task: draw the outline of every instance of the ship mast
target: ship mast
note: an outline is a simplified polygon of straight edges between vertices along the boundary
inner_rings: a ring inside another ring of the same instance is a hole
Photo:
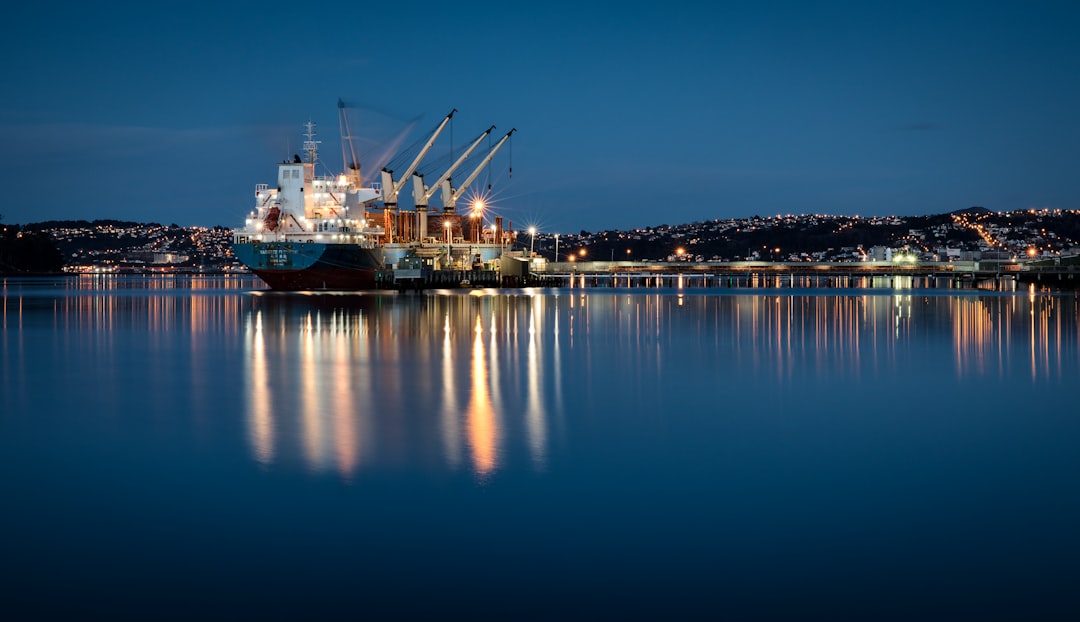
[[[310,120],[305,123],[305,140],[303,144],[303,150],[305,154],[305,161],[313,165],[317,162],[318,152],[318,145],[322,142],[314,140],[316,135],[315,128],[316,124]]]

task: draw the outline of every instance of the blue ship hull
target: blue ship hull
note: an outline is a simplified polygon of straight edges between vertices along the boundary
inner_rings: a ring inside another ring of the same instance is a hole
[[[232,248],[235,256],[273,290],[294,291],[323,289],[330,290],[358,290],[375,288],[378,274],[384,270],[384,254],[380,248],[365,248],[355,244],[331,244],[312,242],[246,242],[234,244]]]

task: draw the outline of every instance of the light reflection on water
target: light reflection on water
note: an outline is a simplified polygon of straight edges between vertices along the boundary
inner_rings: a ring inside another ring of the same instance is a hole
[[[299,464],[312,473],[335,472],[347,480],[370,467],[467,469],[482,481],[511,463],[542,473],[550,460],[553,441],[565,443],[568,412],[577,427],[588,412],[618,405],[635,413],[665,411],[675,393],[681,402],[704,400],[708,390],[732,384],[764,390],[868,381],[906,386],[948,385],[974,378],[1040,384],[1065,382],[1078,367],[1078,316],[1075,296],[905,290],[894,293],[842,293],[792,289],[759,293],[573,290],[502,293],[474,291],[435,294],[287,295],[250,291],[251,281],[158,279],[140,283],[78,280],[4,289],[1,313],[4,391],[27,399],[27,373],[41,353],[27,351],[26,339],[35,327],[46,331],[56,356],[84,355],[91,370],[84,372],[101,391],[144,385],[149,391],[181,391],[200,417],[207,417],[219,393],[233,393],[242,401],[249,455],[264,466]],[[152,355],[141,372],[122,369],[133,338],[152,352],[185,352],[186,368],[178,370],[176,359]],[[240,353],[236,369],[219,369],[204,359],[218,349]]]
[[[535,468],[543,468],[550,413],[557,409],[546,396],[545,375],[556,378],[557,350],[546,349],[544,334],[537,326],[551,297],[444,296],[404,299],[392,296],[322,297],[284,297],[255,296],[244,320],[244,345],[247,350],[248,418],[253,454],[267,465],[283,452],[277,445],[295,440],[303,446],[302,459],[310,470],[333,468],[346,477],[363,464],[365,454],[373,452],[393,461],[400,454],[422,463],[436,459],[452,469],[465,463],[480,479],[498,469],[507,445],[505,427],[513,427]],[[294,434],[281,433],[295,426]]]
[[[636,389],[642,409],[665,408],[655,397],[680,379],[664,375],[688,360],[718,383],[733,377],[753,387],[895,378],[898,383],[945,382],[983,375],[1014,382],[1019,369],[1034,383],[1057,381],[1077,368],[1078,333],[1075,299],[1049,296],[821,295],[650,295],[646,294],[563,294],[469,296],[465,295],[318,297],[256,296],[244,312],[243,346],[248,350],[247,401],[252,452],[259,461],[271,464],[289,442],[300,444],[304,463],[313,471],[335,468],[343,477],[363,467],[365,458],[439,461],[452,470],[466,464],[480,479],[500,469],[508,452],[527,455],[533,469],[544,469],[553,430],[562,426],[566,412],[580,407],[566,398],[594,390]]]

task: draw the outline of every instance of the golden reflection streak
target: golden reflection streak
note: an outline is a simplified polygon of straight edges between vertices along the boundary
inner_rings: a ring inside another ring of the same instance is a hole
[[[1035,301],[1034,284],[1029,290],[1029,318],[1030,361],[1031,375],[1033,382],[1037,377],[1036,334]]]
[[[481,319],[477,315],[472,353],[472,389],[467,410],[467,425],[469,440],[472,451],[475,472],[481,476],[489,474],[497,467],[497,452],[498,426],[491,404],[488,389],[488,373],[485,356]]]
[[[537,330],[538,316],[540,311],[537,299],[531,299],[528,333],[528,344],[526,362],[526,369],[528,388],[526,418],[529,444],[534,464],[541,467],[544,463],[547,442],[542,399],[540,378],[541,374],[538,350],[538,337]]]
[[[348,480],[359,464],[359,443],[355,405],[355,397],[349,371],[350,351],[348,345],[348,334],[344,325],[344,314],[331,316],[330,334],[334,352],[332,382],[333,398],[333,438],[339,475]]]
[[[500,386],[499,374],[501,367],[499,363],[499,350],[496,337],[497,337],[496,323],[494,315],[489,312],[490,322],[489,336],[488,373],[489,378],[488,385],[490,393],[489,403],[493,412],[498,413],[503,411],[503,407]]]
[[[261,311],[255,314],[254,326],[249,330],[249,341],[251,349],[251,373],[247,375],[248,381],[247,391],[250,403],[249,422],[249,437],[256,460],[266,466],[274,461],[274,429],[273,425],[271,385],[268,379],[267,361]]]
[[[301,354],[299,363],[302,371],[301,380],[301,434],[305,460],[310,470],[318,470],[324,457],[323,447],[324,441],[324,432],[322,420],[320,386],[318,375],[318,363],[312,316],[310,312],[306,316],[304,325],[300,331],[300,348]]]
[[[455,368],[453,356],[453,346],[451,336],[450,314],[448,310],[444,317],[444,330],[442,365],[443,406],[441,418],[441,424],[444,449],[448,464],[452,467],[456,467],[459,463],[461,451],[461,440],[458,405],[456,391]]]

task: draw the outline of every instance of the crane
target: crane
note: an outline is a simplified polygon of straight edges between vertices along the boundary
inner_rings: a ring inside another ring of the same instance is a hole
[[[442,201],[444,213],[453,213],[456,208],[456,203],[458,199],[510,137],[517,128],[513,128],[493,147],[485,158],[480,163],[476,168],[466,179],[459,188],[453,188],[448,178],[441,182],[442,194]]]
[[[384,167],[381,172],[382,186],[382,197],[384,208],[385,228],[388,242],[393,242],[397,232],[397,204],[398,194],[421,161],[427,154],[438,137],[452,118],[457,109],[455,108],[444,118],[397,183],[393,180],[393,171]]]
[[[398,194],[421,161],[427,154],[438,137],[452,118],[457,109],[455,108],[445,117],[417,155],[399,181],[395,182],[393,178],[393,172],[384,167],[381,173],[382,178],[383,198],[384,206],[388,209],[396,209]]]
[[[433,194],[437,191],[443,181],[449,179],[452,174],[469,156],[483,140],[495,128],[494,124],[482,133],[434,184],[429,189],[424,183],[423,173],[413,172],[413,193],[415,208],[418,213],[419,221],[418,225],[420,237],[424,238],[428,235],[427,215],[428,202]]]
[[[415,205],[418,210],[426,208],[430,199],[440,187],[443,182],[450,178],[453,173],[471,154],[496,126],[492,125],[477,138],[455,162],[439,178],[429,189],[424,183],[424,177],[422,173],[416,172],[413,173],[413,193]]]

